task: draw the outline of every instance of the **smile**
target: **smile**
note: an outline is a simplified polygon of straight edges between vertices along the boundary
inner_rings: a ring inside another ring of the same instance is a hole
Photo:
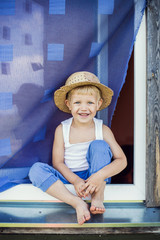
[[[90,115],[87,113],[79,113],[80,116],[85,116],[83,117]]]

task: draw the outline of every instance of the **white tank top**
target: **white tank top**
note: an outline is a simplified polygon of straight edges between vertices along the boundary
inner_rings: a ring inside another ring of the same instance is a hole
[[[63,132],[64,144],[65,150],[64,157],[64,161],[66,165],[70,170],[74,172],[79,171],[87,170],[89,166],[87,161],[86,156],[89,145],[92,141],[79,143],[74,144],[70,144],[69,141],[70,128],[72,123],[73,118],[70,118],[66,120],[62,122],[61,121]],[[103,121],[99,119],[94,118],[95,128],[95,136],[96,140],[103,140],[103,133],[102,129]]]

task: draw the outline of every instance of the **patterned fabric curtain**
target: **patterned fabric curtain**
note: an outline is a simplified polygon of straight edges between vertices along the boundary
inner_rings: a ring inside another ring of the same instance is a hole
[[[102,111],[98,117],[102,117],[105,123],[110,125],[118,97],[125,80],[129,60],[145,7],[145,0],[6,0],[0,0],[0,191],[3,191],[17,184],[28,182],[28,172],[30,167],[37,161],[45,162],[51,164],[52,147],[54,135],[54,130],[59,123],[70,116],[59,111],[54,104],[53,99],[53,94],[56,89],[63,85],[67,77],[71,74],[77,71],[89,71],[95,73],[100,79],[102,83],[112,88],[114,92],[113,102],[108,109]]]

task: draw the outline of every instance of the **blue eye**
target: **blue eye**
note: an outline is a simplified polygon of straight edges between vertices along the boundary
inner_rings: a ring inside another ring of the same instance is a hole
[[[80,104],[80,102],[78,101],[73,104]]]
[[[88,102],[89,105],[90,103],[90,105],[95,103],[91,102]]]

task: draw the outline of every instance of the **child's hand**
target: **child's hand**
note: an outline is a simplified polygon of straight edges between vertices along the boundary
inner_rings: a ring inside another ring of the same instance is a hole
[[[83,197],[85,197],[85,192],[86,191],[82,190],[83,189],[85,185],[85,181],[83,179],[79,178],[74,182],[74,187],[77,195],[82,198]]]
[[[89,195],[87,194],[93,194],[94,192],[98,192],[104,181],[104,179],[102,179],[102,178],[98,173],[98,172],[94,174],[93,174],[85,181],[85,185],[83,186],[82,190],[85,194],[85,197]]]

